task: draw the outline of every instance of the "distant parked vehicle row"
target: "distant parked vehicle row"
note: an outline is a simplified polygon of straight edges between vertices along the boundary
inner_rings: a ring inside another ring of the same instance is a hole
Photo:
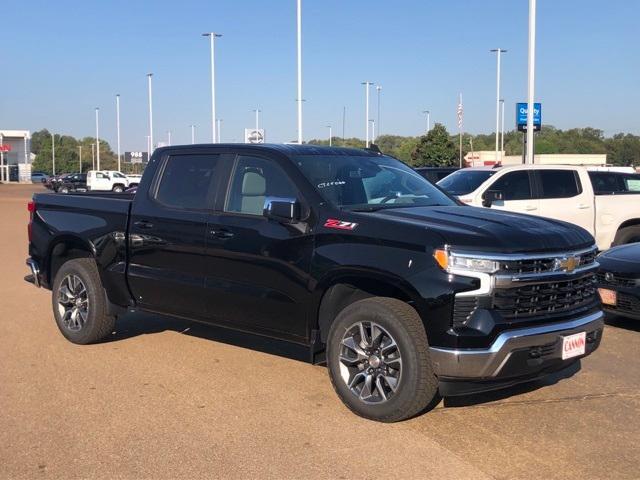
[[[414,169],[423,177],[433,183],[437,183],[439,181],[443,179],[452,173],[459,169],[456,167],[419,167]]]
[[[64,193],[88,191],[112,191],[118,193],[122,192],[129,188],[137,186],[140,181],[141,175],[136,174],[126,175],[118,171],[103,170],[99,171],[95,170],[91,170],[85,173],[68,173],[50,177],[46,176],[41,180],[46,187],[56,192]],[[35,183],[35,178],[41,178],[40,172],[35,172],[39,175],[31,177]]]
[[[599,249],[604,251],[612,246],[640,242],[640,175],[616,172],[592,171],[580,166],[540,165],[520,165],[498,168],[477,167],[459,170],[440,181],[438,185],[467,204],[557,219],[578,225],[594,235]]]
[[[35,171],[31,173],[31,179],[32,183],[42,183],[46,182],[49,178],[49,175],[43,172]]]

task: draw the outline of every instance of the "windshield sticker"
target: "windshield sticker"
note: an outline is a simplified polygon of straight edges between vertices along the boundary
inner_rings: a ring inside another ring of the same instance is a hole
[[[323,182],[318,184],[317,187],[319,189],[328,187],[344,185],[346,184],[346,182],[341,180],[335,180],[337,181]]]
[[[357,227],[358,223],[352,222],[343,221],[336,219],[327,219],[324,225],[325,227],[330,228],[345,230],[353,230]]]

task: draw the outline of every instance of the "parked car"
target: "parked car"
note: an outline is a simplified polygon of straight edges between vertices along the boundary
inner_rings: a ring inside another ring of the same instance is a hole
[[[599,293],[606,313],[640,320],[640,242],[613,248],[598,256],[598,261],[600,265],[598,273],[598,279]]]
[[[73,175],[73,173],[66,173],[57,175],[51,177],[48,182],[45,182],[45,186],[50,189],[57,192],[58,186],[62,183],[63,183],[65,178],[71,175]]]
[[[65,194],[72,192],[87,191],[87,174],[83,173],[75,173],[77,174],[72,174],[65,177],[56,185],[56,192]]]
[[[392,158],[367,150],[298,145],[201,145],[156,148],[135,196],[87,193],[83,196],[36,194],[30,203],[28,281],[52,290],[53,315],[62,334],[73,343],[86,344],[110,337],[116,317],[132,309],[172,315],[291,342],[308,347],[310,362],[326,363],[335,392],[355,414],[390,423],[421,413],[440,396],[460,395],[510,386],[567,368],[599,347],[603,329],[603,314],[596,290],[595,239],[584,229],[556,220],[461,205],[404,164]]]
[[[126,174],[126,176],[129,181],[128,187],[135,187],[140,183],[142,176],[141,174]]]
[[[422,176],[433,183],[436,183],[459,169],[456,167],[419,167],[414,169]]]
[[[49,175],[43,172],[34,171],[31,175],[31,179],[32,183],[44,183],[49,179]]]
[[[440,181],[438,185],[467,204],[552,218],[572,223],[589,231],[595,238],[600,251],[614,246],[640,241],[640,188],[637,175],[614,172],[595,172],[579,166],[541,165],[518,165],[499,168],[468,168],[460,170]],[[626,185],[625,190],[616,192],[603,191],[599,185],[601,176],[607,176]]]
[[[116,171],[101,171],[91,170],[87,172],[87,184],[88,190],[95,191],[111,191],[119,193],[123,192],[129,185],[129,180],[123,173]]]

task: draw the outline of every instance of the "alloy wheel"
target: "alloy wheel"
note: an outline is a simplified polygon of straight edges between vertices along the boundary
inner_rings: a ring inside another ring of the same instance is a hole
[[[385,402],[392,398],[396,392],[401,381],[402,367],[402,360],[400,351],[396,342],[389,332],[379,325],[373,322],[363,321],[354,324],[346,330],[340,345],[339,362],[341,376],[351,392],[363,402],[369,404],[377,404]]]
[[[73,274],[68,274],[62,281],[58,289],[58,308],[62,324],[67,329],[71,331],[80,331],[85,325],[88,318],[89,304],[88,293],[86,287],[80,277]]]

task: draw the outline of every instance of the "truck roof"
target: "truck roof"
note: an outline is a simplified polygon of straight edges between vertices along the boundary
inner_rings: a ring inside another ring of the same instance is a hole
[[[374,150],[370,150],[357,148],[337,147],[333,147],[305,144],[301,145],[297,144],[255,144],[223,143],[221,144],[207,144],[181,145],[162,147],[155,150],[158,151],[170,150],[178,148],[196,148],[201,147],[226,149],[233,148],[237,148],[267,151],[275,151],[289,156],[298,155],[326,155],[337,156],[341,155],[350,156],[366,156],[373,157],[381,155]]]

